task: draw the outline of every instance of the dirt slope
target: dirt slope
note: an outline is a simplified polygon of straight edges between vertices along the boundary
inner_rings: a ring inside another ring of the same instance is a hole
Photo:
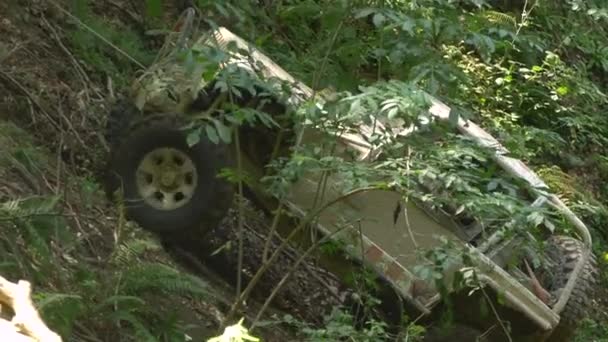
[[[185,295],[154,299],[146,298],[155,292],[140,283],[137,295],[147,299],[146,306],[158,305],[162,313],[178,306],[181,318],[196,326],[190,333],[199,340],[214,334],[234,296],[234,290],[229,282],[236,265],[233,252],[227,251],[209,259],[210,252],[234,239],[234,220],[228,217],[218,235],[195,255],[196,263],[187,269],[177,263],[161,248],[156,238],[125,222],[101,194],[96,178],[102,168],[107,149],[103,136],[106,114],[119,88],[117,80],[82,60],[71,45],[75,21],[54,6],[55,2],[9,0],[0,2],[0,203],[11,210],[10,204],[34,197],[53,204],[45,214],[27,212],[23,217],[29,219],[38,215],[60,218],[62,222],[39,236],[35,233],[28,235],[19,230],[16,211],[5,210],[6,220],[0,219],[0,230],[6,238],[0,250],[3,263],[17,263],[15,267],[0,270],[9,277],[24,277],[34,282],[35,288],[48,294],[57,303],[57,294],[80,301],[86,306],[101,305],[113,294],[110,287],[125,288],[124,296],[136,295],[126,287],[127,270],[148,266],[169,272],[174,269],[185,279],[180,284]],[[278,307],[292,311],[296,316],[319,323],[322,318],[320,307],[327,309],[340,302],[337,281],[320,271],[320,276],[310,277],[315,268],[305,268],[277,297]],[[123,340],[123,335],[116,320],[88,317],[81,312],[70,323],[65,315],[66,306],[49,305],[44,313],[50,324],[74,340]],[[129,26],[138,20],[137,12],[124,1],[95,1],[94,6],[100,16]],[[246,250],[254,255],[264,239],[263,232],[266,219],[250,207],[256,221],[248,224]],[[262,300],[294,260],[293,250],[263,279],[256,297]],[[274,327],[256,331],[270,341],[296,340],[288,333]],[[84,271],[99,287],[90,295],[79,282]],[[261,264],[261,258],[255,257],[244,265],[249,276]],[[31,241],[37,241],[46,255],[30,250]],[[248,314],[255,314],[259,305],[254,301],[249,303]],[[187,277],[188,272],[199,274],[203,282]],[[111,310],[92,313],[85,310],[88,314],[112,314]],[[130,260],[124,262],[123,250],[127,250]],[[213,267],[229,272],[214,273]],[[68,1],[57,1],[65,9]],[[203,297],[195,297],[199,292],[206,292]],[[325,279],[321,284],[313,279],[319,278]],[[131,62],[120,60],[122,66]]]

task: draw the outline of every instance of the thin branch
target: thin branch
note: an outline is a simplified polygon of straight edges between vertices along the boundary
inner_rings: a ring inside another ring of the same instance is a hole
[[[315,250],[323,243],[327,241],[340,232],[344,230],[347,227],[345,226],[337,230],[322,238],[318,240],[306,250],[292,266],[275,287],[267,298],[253,321],[249,330],[253,331],[257,323],[261,318],[264,313],[267,309],[272,301],[278,293],[282,288],[285,283],[293,274],[301,263]]]
[[[510,333],[507,328],[504,324],[496,309],[484,288],[481,288],[481,291],[483,294],[498,322],[505,334],[509,342],[512,342],[512,337],[511,339]]]
[[[48,21],[44,16],[41,17],[42,21],[47,27],[51,34],[51,35],[61,49],[69,58],[74,67],[77,71],[80,76],[84,89],[88,89],[87,85],[91,83],[91,81],[86,73],[73,55],[69,50],[62,42],[60,37],[57,31]]]
[[[338,197],[333,200],[328,202],[319,208],[308,213],[305,217],[301,219],[298,225],[277,248],[268,260],[257,271],[239,297],[233,304],[229,312],[226,316],[226,320],[223,325],[226,325],[226,322],[232,318],[241,304],[246,300],[253,289],[257,284],[265,273],[291,240],[314,218],[330,207],[341,201],[360,193],[376,189],[375,187],[367,187],[363,188],[357,189]]]
[[[262,261],[265,262],[267,261],[270,244],[272,237],[274,236],[278,226],[278,224],[280,220],[283,207],[283,201],[281,201],[278,205],[276,211],[270,230],[268,238],[266,239],[263,251],[262,257]]]
[[[6,60],[13,54],[22,48],[30,42],[32,40],[28,40],[28,41],[16,44],[12,49],[4,53],[0,53],[0,64],[1,64]]]
[[[313,76],[312,87],[314,93],[318,87],[318,85],[321,75],[323,74],[329,58],[329,54],[330,54],[337,39],[338,35],[342,28],[344,21],[344,19],[342,19],[339,24],[334,33],[332,37],[331,42],[326,54],[323,59],[318,73],[315,73]],[[314,95],[313,93],[313,99],[314,97],[315,93]]]
[[[55,129],[61,130],[60,124],[54,120],[54,119],[44,108],[40,103],[37,98],[26,89],[23,85],[10,75],[4,71],[0,70],[0,78],[4,78],[7,82],[11,84],[24,94],[44,115]]]
[[[69,17],[74,20],[81,26],[101,40],[105,43],[124,56],[139,67],[143,69],[147,68],[143,64],[121,49],[100,34],[83,22],[77,17],[65,9],[60,5],[53,0],[48,1],[57,8],[63,13]]]
[[[243,171],[242,166],[240,140],[238,127],[235,124],[235,140],[237,159],[237,171],[239,175],[238,180],[238,249],[237,272],[236,297],[238,299],[241,293],[242,281],[242,269],[244,254],[243,238],[244,228],[244,223],[243,182],[241,175]]]
[[[411,240],[415,248],[418,249],[418,245],[415,238],[410,224],[408,210],[409,198],[409,194],[405,196],[404,214],[404,218],[406,227]],[[406,179],[408,191],[410,187],[410,162],[411,152],[411,148],[408,144],[407,150],[406,171],[407,178]]]

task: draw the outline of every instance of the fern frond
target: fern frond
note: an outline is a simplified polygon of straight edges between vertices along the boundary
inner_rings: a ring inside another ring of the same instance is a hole
[[[145,321],[141,320],[138,316],[131,313],[125,310],[120,310],[110,315],[111,319],[117,322],[128,322],[134,330],[136,341],[158,341],[152,332],[152,331],[148,329]]]
[[[103,309],[109,306],[115,306],[119,307],[123,310],[136,310],[145,306],[146,302],[142,299],[135,296],[115,295],[109,297],[104,300],[93,309],[92,312],[99,312]]]
[[[122,243],[115,249],[114,254],[112,258],[113,262],[121,266],[129,266],[140,257],[144,253],[148,251],[155,251],[160,250],[161,247],[154,241],[150,239],[131,239],[133,240],[126,241]]]
[[[24,216],[30,216],[44,214],[54,214],[57,210],[58,201],[62,198],[59,196],[31,196],[33,197],[21,198],[0,203],[0,215],[4,216],[8,219]]]
[[[20,209],[20,205],[18,204],[22,201],[19,199],[14,199],[16,200],[12,200],[2,203],[0,206],[0,210],[7,213],[15,212],[19,210]]]
[[[480,16],[486,20],[490,22],[499,24],[507,26],[511,26],[515,27],[517,26],[517,22],[516,18],[508,14],[502,12],[490,10],[480,12]]]
[[[582,196],[581,192],[577,188],[576,181],[568,174],[564,172],[557,166],[552,166],[538,170],[538,174],[549,187],[554,190],[559,198],[567,204],[574,200],[578,199]]]
[[[121,283],[123,293],[135,295],[150,291],[159,291],[166,294],[184,296],[193,296],[199,298],[203,298],[209,294],[209,289],[208,284],[198,277],[186,273],[182,273],[178,270],[167,265],[159,263],[153,263],[149,264],[142,264],[130,267],[124,271],[122,285]]]
[[[82,301],[83,298],[79,295],[59,293],[39,293],[35,296],[39,298],[38,299],[36,305],[37,310],[41,311],[41,312],[47,309],[47,307],[52,306],[67,300],[71,300]]]

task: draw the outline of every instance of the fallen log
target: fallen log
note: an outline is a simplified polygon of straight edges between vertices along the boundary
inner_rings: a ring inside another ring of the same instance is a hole
[[[62,342],[61,337],[46,326],[33,304],[31,297],[31,284],[27,281],[21,280],[16,283],[12,283],[0,275],[0,304],[3,309],[6,305],[14,313],[10,319],[4,318],[0,318],[0,336],[2,336],[2,341],[13,342]],[[3,313],[8,310],[2,310]]]

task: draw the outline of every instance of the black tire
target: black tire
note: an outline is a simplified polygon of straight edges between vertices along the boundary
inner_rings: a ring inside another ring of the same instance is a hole
[[[599,271],[595,257],[592,254],[590,258],[583,268],[570,297],[566,305],[560,315],[560,322],[554,331],[551,337],[551,341],[569,341],[574,335],[580,323],[589,313],[598,280]],[[547,242],[546,257],[550,260],[546,274],[542,277],[544,286],[552,295],[555,302],[564,288],[578,261],[582,256],[584,248],[584,244],[580,241],[571,237],[555,235],[551,237]]]
[[[216,176],[222,168],[234,166],[228,146],[221,144],[214,144],[203,136],[196,145],[189,147],[186,138],[186,133],[181,129],[185,123],[178,115],[157,114],[148,116],[130,124],[128,130],[124,130],[124,123],[115,126],[123,132],[114,135],[115,137],[106,172],[105,191],[109,198],[116,199],[115,194],[119,191],[128,219],[135,221],[144,229],[172,238],[187,239],[194,234],[198,237],[215,228],[225,215],[231,205],[234,192],[233,186],[227,181]],[[135,175],[139,163],[147,152],[160,147],[170,147],[185,153],[192,161],[195,166],[198,181],[191,199],[182,206],[172,210],[159,210],[144,202],[138,192]]]
[[[106,124],[104,136],[112,151],[125,135],[127,135],[132,123],[136,122],[142,118],[143,114],[132,102],[125,98],[121,98],[112,106],[109,112]]]

